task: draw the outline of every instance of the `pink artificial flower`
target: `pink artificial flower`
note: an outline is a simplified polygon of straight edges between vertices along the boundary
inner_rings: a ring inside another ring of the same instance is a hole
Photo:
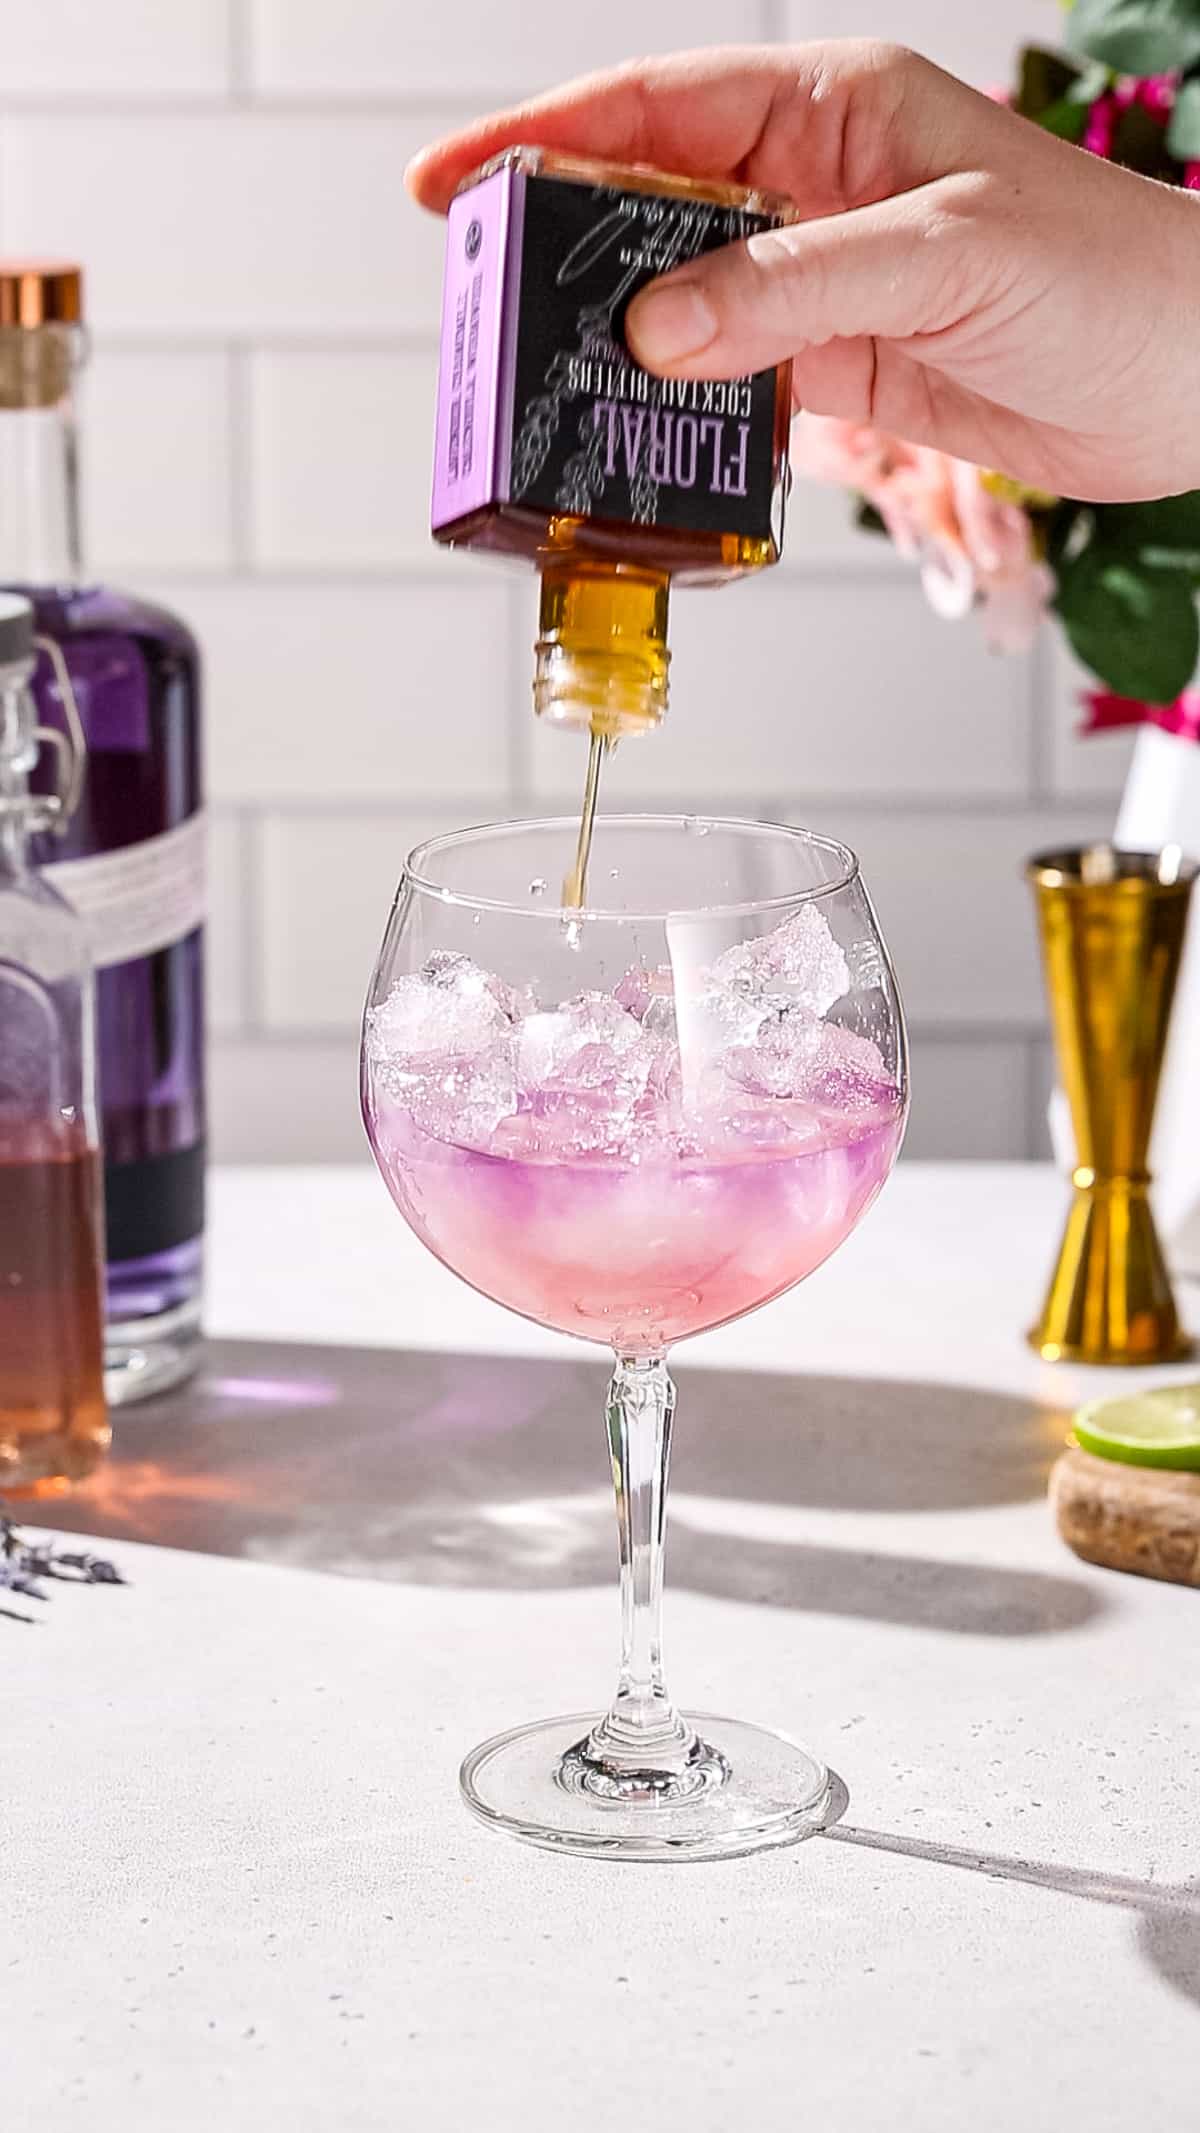
[[[1081,144],[1084,149],[1107,160],[1111,154],[1119,109],[1115,95],[1104,94],[1089,109]]]
[[[1028,648],[1053,589],[1053,574],[1036,557],[1030,520],[1020,505],[991,493],[977,467],[928,447],[916,446],[863,425],[802,413],[793,424],[791,460],[795,472],[858,491],[879,513],[899,553],[919,562],[926,595],[939,616],[957,620],[979,603],[987,641],[993,649],[1018,650]]]
[[[1144,78],[1137,86],[1137,98],[1148,111],[1166,119],[1173,109],[1180,76],[1173,72]]]
[[[1081,144],[1084,148],[1104,159],[1110,158],[1114,147],[1117,123],[1124,112],[1137,104],[1165,124],[1173,109],[1179,78],[1174,72],[1141,78],[1123,75],[1089,107]]]

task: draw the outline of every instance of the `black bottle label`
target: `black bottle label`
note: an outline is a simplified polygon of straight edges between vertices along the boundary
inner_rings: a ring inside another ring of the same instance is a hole
[[[664,380],[634,363],[622,340],[623,315],[633,294],[658,275],[696,256],[768,227],[768,218],[699,201],[642,194],[532,176],[525,178],[515,349],[509,497],[549,513],[599,517],[681,530],[770,537],[774,480],[776,375],[771,371],[731,380]]]
[[[547,517],[566,515],[686,532],[779,540],[780,514],[776,434],[777,371],[723,380],[656,378],[631,359],[622,327],[631,297],[649,281],[691,259],[776,225],[770,216],[708,202],[529,174],[509,166],[455,199],[449,215],[432,518],[435,530],[490,504],[510,501]]]

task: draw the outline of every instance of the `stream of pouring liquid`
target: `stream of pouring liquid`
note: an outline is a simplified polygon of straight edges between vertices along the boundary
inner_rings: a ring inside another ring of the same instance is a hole
[[[564,878],[562,886],[562,904],[565,909],[581,909],[586,901],[587,875],[602,765],[611,744],[607,737],[593,729],[591,736],[588,762],[574,865]]]

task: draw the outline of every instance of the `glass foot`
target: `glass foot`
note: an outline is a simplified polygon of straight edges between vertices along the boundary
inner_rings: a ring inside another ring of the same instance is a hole
[[[199,1299],[193,1299],[145,1319],[108,1319],[105,1330],[104,1385],[109,1407],[126,1405],[161,1394],[190,1377],[201,1361],[202,1343]]]
[[[540,1721],[495,1737],[478,1746],[464,1761],[459,1778],[465,1803],[485,1824],[542,1847],[598,1857],[658,1860],[727,1858],[796,1842],[821,1831],[834,1817],[830,1774],[817,1759],[784,1736],[753,1725],[702,1714],[686,1714],[702,1749],[688,1785],[660,1784],[653,1773],[643,1773],[641,1782],[608,1789],[594,1779],[584,1749],[596,1715]]]

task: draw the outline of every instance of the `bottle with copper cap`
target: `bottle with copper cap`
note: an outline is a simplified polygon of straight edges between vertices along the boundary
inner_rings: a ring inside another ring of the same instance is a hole
[[[40,851],[44,874],[86,919],[97,976],[97,1032],[108,1255],[105,1362],[110,1401],[157,1392],[187,1374],[198,1358],[205,1166],[203,1052],[203,825],[200,777],[200,681],[197,648],[185,624],[168,611],[112,590],[86,572],[81,555],[75,391],[86,350],[81,269],[72,263],[0,261],[0,585],[26,594],[35,609],[38,660],[32,683],[41,725],[65,734],[73,704],[85,736],[87,769],[74,813],[62,837]]]

